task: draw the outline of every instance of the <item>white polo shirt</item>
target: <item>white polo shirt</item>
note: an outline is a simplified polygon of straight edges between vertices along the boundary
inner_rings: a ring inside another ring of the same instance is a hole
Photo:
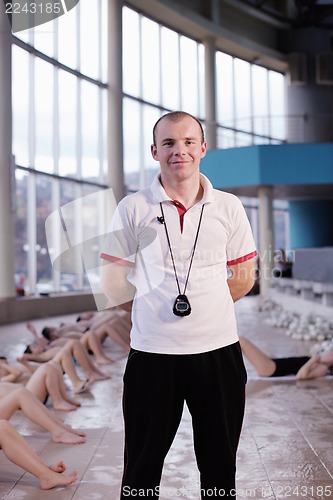
[[[110,232],[107,236],[101,257],[107,260],[120,260],[133,266],[128,279],[137,288],[133,303],[132,316],[131,347],[141,351],[170,354],[191,354],[211,351],[235,343],[238,339],[233,301],[227,283],[227,267],[254,257],[256,253],[252,232],[244,209],[239,199],[234,195],[214,189],[206,177],[200,173],[201,183],[204,190],[203,198],[184,214],[182,231],[177,206],[164,190],[157,175],[150,187],[125,197],[119,204],[112,220]],[[161,215],[160,201],[163,208],[181,291],[183,292],[201,212],[204,204],[203,214],[186,293],[193,312],[188,316],[180,317],[173,314],[173,306],[176,298],[179,294],[164,225],[158,219]]]

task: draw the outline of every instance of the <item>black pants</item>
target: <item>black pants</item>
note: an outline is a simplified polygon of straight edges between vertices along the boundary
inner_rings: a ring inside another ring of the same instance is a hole
[[[240,348],[238,342],[229,346],[203,354],[185,355],[175,355],[155,354],[132,350],[129,355],[124,377],[123,407],[125,426],[125,446],[124,469],[121,497],[123,499],[145,494],[148,498],[159,498],[158,492],[164,461],[176,434],[181,418],[185,400],[191,414],[195,453],[200,475],[202,498],[211,497],[213,489],[218,497],[235,488],[236,454],[244,413],[246,373]],[[218,490],[223,490],[222,494],[218,495]]]

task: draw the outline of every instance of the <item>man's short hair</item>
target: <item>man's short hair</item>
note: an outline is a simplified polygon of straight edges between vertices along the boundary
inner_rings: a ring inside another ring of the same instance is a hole
[[[201,133],[201,140],[203,144],[205,140],[204,131],[201,122],[194,116],[191,114],[184,111],[174,111],[165,114],[160,117],[155,124],[153,128],[153,143],[156,147],[156,129],[158,124],[164,119],[168,119],[175,122],[182,120],[184,118],[189,117],[195,120],[199,126]]]

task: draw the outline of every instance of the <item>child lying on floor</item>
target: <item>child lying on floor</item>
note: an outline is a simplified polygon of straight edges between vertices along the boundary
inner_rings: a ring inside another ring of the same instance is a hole
[[[239,339],[242,351],[244,355],[254,367],[259,375],[263,377],[278,377],[290,375],[296,375],[296,379],[301,380],[311,379],[315,378],[322,377],[328,374],[333,374],[333,351],[324,352],[311,356],[302,356],[279,358],[271,358],[268,356],[249,340],[241,336]]]

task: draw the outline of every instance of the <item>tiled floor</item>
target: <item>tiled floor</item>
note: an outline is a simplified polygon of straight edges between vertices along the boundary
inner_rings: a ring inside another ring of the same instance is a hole
[[[291,499],[322,499],[333,498],[333,395],[331,378],[299,383],[290,377],[282,379],[258,379],[252,367],[248,366],[247,404],[244,425],[239,448],[237,478],[237,498],[266,499],[284,498]],[[104,346],[115,363],[101,368],[112,376],[111,380],[96,382],[88,393],[80,395],[82,406],[74,412],[69,413],[59,412],[67,424],[87,430],[87,443],[80,445],[62,445],[52,443],[48,434],[30,422],[19,412],[10,420],[26,438],[35,451],[49,464],[63,458],[69,470],[76,469],[79,474],[79,481],[69,487],[45,492],[40,490],[34,477],[8,462],[2,453],[0,457],[0,499],[6,499],[115,500],[119,497],[119,485],[122,471],[123,433],[121,409],[122,373],[126,362],[122,352],[108,340]],[[166,461],[161,486],[161,499],[178,498],[199,499],[198,475],[193,452],[190,419],[186,411],[175,441]],[[285,335],[283,330],[274,329],[263,322],[263,317],[256,311],[257,297],[248,297],[236,304],[240,333],[254,341],[271,355],[307,354],[311,346],[310,342],[296,341]],[[20,354],[30,339],[23,324],[4,326],[0,328],[0,347],[11,359]],[[61,318],[51,318],[48,323],[57,324]],[[43,325],[47,322],[39,320],[36,325]]]

